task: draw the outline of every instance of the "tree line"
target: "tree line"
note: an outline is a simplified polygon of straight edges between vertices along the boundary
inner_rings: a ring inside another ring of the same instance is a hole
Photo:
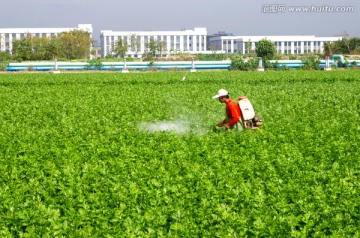
[[[251,54],[246,56],[239,54],[231,56],[231,69],[240,70],[256,70],[258,66],[258,58],[256,57],[261,57],[263,59],[263,63],[266,68],[277,68],[276,63],[272,64],[267,60],[274,60],[276,57],[276,47],[274,43],[266,39],[262,39],[257,43],[255,51]],[[360,38],[353,38],[343,37],[342,39],[334,42],[326,42],[324,45],[324,49],[323,56],[328,56],[330,57],[335,54],[360,54]],[[300,68],[307,69],[320,69],[319,63],[320,63],[319,59],[320,55],[312,52],[307,54],[307,58],[301,61],[305,64]],[[250,41],[249,43],[245,43],[246,52],[250,52],[251,46]],[[347,64],[345,64],[341,67],[347,67]]]
[[[0,52],[0,61],[14,60],[18,61],[39,60],[46,60],[63,59],[67,60],[82,59],[88,59],[91,53],[89,49],[94,41],[91,37],[90,33],[82,30],[74,30],[62,33],[57,36],[45,37],[37,37],[30,34],[21,39],[17,39],[13,41],[12,50],[12,54],[5,52]],[[336,54],[360,54],[360,38],[353,38],[343,37],[342,39],[334,42],[328,42],[324,44],[324,55],[329,56]],[[121,58],[125,57],[128,50],[135,52],[140,52],[140,38],[133,34],[130,39],[130,43],[121,39],[115,42],[112,54],[108,55],[107,57]],[[255,52],[258,57],[263,57],[264,60],[274,59],[276,52],[276,48],[273,42],[264,39],[258,42]],[[165,48],[165,42],[152,39],[145,45],[147,47],[144,60],[151,60],[157,56],[161,56]],[[250,54],[250,46],[248,41],[245,46]]]
[[[351,38],[347,37],[343,37],[342,39],[334,42],[328,42],[324,44],[324,53],[326,56],[330,56],[334,54],[360,54],[360,38],[355,37]]]
[[[331,56],[334,54],[360,54],[360,38],[355,37],[353,38],[343,37],[342,39],[334,42],[325,42],[324,45],[324,53],[322,53],[326,56]],[[274,58],[276,54],[276,48],[273,42],[269,41],[270,40],[263,39],[258,42],[255,52],[258,57],[262,57],[266,60],[274,59]],[[246,45],[245,43],[245,47],[247,47]]]
[[[13,40],[12,49],[12,54],[3,51],[0,55],[0,61],[9,60],[23,61],[64,59],[68,60],[89,58],[90,54],[90,48],[93,42],[90,33],[82,30],[70,30],[72,31],[60,33],[58,36],[52,35],[51,37],[41,36],[43,37],[32,36],[30,33],[21,39],[17,39]]]
[[[112,53],[107,55],[106,57],[109,58],[115,57],[116,58],[120,57],[121,58],[125,57],[128,50],[130,50],[136,53],[140,52],[140,38],[139,38],[135,35],[131,35],[129,43],[126,41],[122,39],[117,40],[114,45],[113,51]],[[146,49],[145,50],[145,55],[144,60],[152,60],[156,57],[158,56],[162,56],[166,48],[166,42],[153,39],[150,39],[145,45]]]

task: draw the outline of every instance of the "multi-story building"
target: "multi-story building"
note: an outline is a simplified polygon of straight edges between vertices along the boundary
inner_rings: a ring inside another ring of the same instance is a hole
[[[91,24],[78,24],[78,27],[72,28],[0,28],[0,51],[4,52],[8,52],[11,53],[13,44],[12,44],[14,39],[21,39],[28,35],[30,35],[36,37],[44,37],[42,36],[50,37],[53,35],[58,35],[63,32],[67,32],[73,30],[83,30],[88,32],[92,35],[93,31],[92,26]]]
[[[206,28],[195,28],[192,30],[170,31],[121,31],[101,30],[101,56],[104,57],[108,55],[113,55],[116,44],[120,39],[126,42],[129,47],[127,53],[130,57],[140,58],[149,51],[149,44],[152,40],[161,43],[162,46],[159,54],[164,55],[168,55],[172,53],[177,53],[179,52],[193,54],[206,52],[207,41],[207,32]]]
[[[191,54],[206,53],[224,53],[235,54],[233,53],[247,54],[255,51],[257,43],[262,39],[266,39],[272,41],[275,45],[278,53],[287,54],[302,54],[310,52],[323,53],[324,43],[337,41],[342,39],[342,37],[317,37],[313,35],[271,36],[236,36],[231,33],[221,32],[208,36],[206,28],[195,28],[191,30],[171,31],[122,31],[102,30],[100,36],[100,53],[102,58],[108,55],[114,55],[116,45],[119,40],[125,41],[128,47],[126,55],[136,58],[140,58],[150,51],[150,45],[151,41],[161,44],[157,54],[164,56],[176,53],[187,53]],[[91,24],[78,24],[78,27],[72,28],[0,28],[0,51],[12,53],[13,39],[21,39],[30,34],[37,37],[59,35],[60,33],[78,29],[89,32],[92,37],[93,31]]]
[[[275,44],[277,53],[286,54],[302,54],[311,52],[318,53],[323,53],[324,42],[332,42],[337,41],[342,39],[342,37],[317,37],[313,35],[303,35],[295,36],[297,35],[287,36],[244,36],[222,35],[217,35],[208,38],[208,47],[210,51],[215,51],[221,53],[227,53],[231,54],[234,53],[247,54],[255,51],[258,42],[263,39],[266,39],[271,41]]]

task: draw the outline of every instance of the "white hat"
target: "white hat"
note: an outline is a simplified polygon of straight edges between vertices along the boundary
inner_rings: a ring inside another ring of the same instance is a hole
[[[224,89],[220,89],[216,95],[211,98],[218,98],[223,96],[227,96],[228,94],[228,92]]]

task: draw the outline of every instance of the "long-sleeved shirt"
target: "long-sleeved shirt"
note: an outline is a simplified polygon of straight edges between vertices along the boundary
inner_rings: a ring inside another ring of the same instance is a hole
[[[230,99],[229,98],[226,102],[226,113],[227,117],[222,121],[222,124],[226,124],[230,127],[236,124],[240,119],[241,113],[239,105],[234,100]]]

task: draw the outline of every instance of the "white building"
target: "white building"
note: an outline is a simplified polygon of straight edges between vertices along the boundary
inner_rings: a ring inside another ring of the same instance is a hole
[[[129,47],[127,54],[132,57],[139,58],[143,56],[149,50],[148,43],[152,40],[162,43],[163,47],[160,53],[162,55],[167,55],[178,52],[194,54],[199,53],[205,53],[207,44],[207,32],[206,28],[194,28],[193,30],[171,31],[120,31],[102,30],[100,35],[101,41],[101,56],[104,57],[110,54],[110,55],[114,53],[114,48],[117,42],[121,39],[127,43]]]
[[[0,28],[0,51],[7,52],[12,52],[12,45],[14,39],[21,39],[30,34],[31,35],[35,37],[44,37],[42,36],[50,37],[53,35],[57,36],[58,35],[63,32],[67,32],[73,30],[83,30],[89,32],[92,38],[93,29],[91,24],[78,24],[78,27],[72,28]]]
[[[217,52],[218,53],[236,53],[247,54],[249,50],[254,52],[257,44],[261,39],[267,39],[275,43],[278,53],[287,54],[302,54],[310,52],[323,53],[323,47],[325,42],[334,42],[342,39],[342,37],[317,37],[313,35],[283,36],[235,36],[224,32],[214,35],[207,35],[207,28],[195,28],[191,30],[171,31],[122,31],[102,30],[100,35],[101,45],[101,57],[114,54],[114,49],[117,42],[121,39],[127,43],[129,47],[126,54],[135,58],[139,58],[149,51],[149,43],[153,40],[161,44],[161,52],[157,52],[163,56],[175,53],[187,53],[192,54]],[[0,28],[0,51],[12,53],[13,39],[20,39],[30,34],[36,37],[40,37],[44,36],[49,37],[73,30],[83,30],[89,32],[92,37],[93,31],[91,24],[80,24],[74,28]]]
[[[291,36],[218,36],[210,37],[208,40],[209,51],[215,51],[221,53],[235,53],[248,54],[248,51],[254,52],[257,44],[260,40],[265,39],[272,41],[276,47],[277,53],[286,54],[302,54],[310,52],[319,53],[323,53],[323,47],[325,42],[332,42],[337,41],[342,39],[342,37],[317,37],[313,35],[295,35]]]

